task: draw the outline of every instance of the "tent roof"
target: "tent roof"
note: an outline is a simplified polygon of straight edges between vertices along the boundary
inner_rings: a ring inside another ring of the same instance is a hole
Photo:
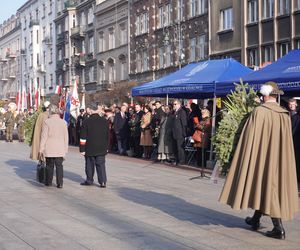
[[[168,93],[169,97],[186,98],[192,98],[209,97],[213,96],[215,90],[215,86],[220,81],[224,81],[247,74],[252,71],[233,59],[223,59],[219,60],[212,60],[196,63],[192,63],[177,71],[159,79],[133,88],[132,93],[133,96],[142,96],[165,97]]]
[[[240,77],[244,83],[247,83],[252,86],[257,90],[259,89],[261,85],[268,81],[272,81],[276,82],[281,89],[286,92],[300,92],[300,50],[293,50],[283,57],[279,59],[275,62],[257,71],[253,71],[253,72],[247,75]],[[238,78],[233,78],[217,85],[216,94],[219,95],[229,94],[231,90],[234,90],[234,82],[236,83],[241,80]]]

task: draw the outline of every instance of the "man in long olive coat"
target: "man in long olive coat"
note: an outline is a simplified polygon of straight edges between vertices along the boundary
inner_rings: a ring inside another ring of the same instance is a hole
[[[247,217],[245,222],[251,226],[253,230],[258,230],[260,226],[260,219],[262,215],[267,215],[271,217],[274,226],[273,230],[266,233],[266,236],[279,239],[285,239],[285,232],[281,220],[289,220],[293,218],[298,209],[298,195],[297,188],[296,171],[291,128],[291,123],[288,111],[280,107],[276,101],[277,96],[283,93],[274,82],[268,82],[262,86],[260,91],[264,99],[264,104],[256,108],[249,117],[245,125],[232,161],[231,167],[222,192],[220,198],[220,202],[228,204],[234,209],[244,209],[251,208],[255,210],[253,217]]]
[[[41,137],[42,127],[46,119],[48,119],[49,115],[48,108],[50,104],[50,102],[48,101],[46,101],[43,106],[43,112],[39,114],[35,124],[34,129],[32,141],[30,157],[33,160],[39,160],[40,156],[39,153],[40,147],[40,143]]]

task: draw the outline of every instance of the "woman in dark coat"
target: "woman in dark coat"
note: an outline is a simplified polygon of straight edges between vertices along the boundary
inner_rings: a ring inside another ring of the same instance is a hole
[[[170,106],[166,106],[165,109],[165,115],[161,117],[160,128],[159,142],[158,149],[158,160],[164,161],[164,160],[169,162],[173,156],[173,149],[174,143],[172,133],[172,119],[173,117],[171,111],[172,111],[172,107]]]
[[[196,140],[194,135],[193,137],[194,141],[195,141],[193,146],[197,148],[197,154],[196,152],[197,160],[197,165],[202,167],[206,167],[207,153],[208,148],[209,150],[210,144],[211,130],[212,126],[211,122],[210,111],[205,108],[201,110],[202,121],[201,119],[201,121],[196,117],[194,117],[194,122],[195,132],[193,133],[199,133],[200,137],[200,140]]]

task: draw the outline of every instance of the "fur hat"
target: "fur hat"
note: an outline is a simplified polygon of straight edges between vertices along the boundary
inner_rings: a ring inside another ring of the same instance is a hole
[[[277,84],[275,82],[269,81],[262,85],[260,89],[260,93],[264,96],[275,95],[283,95],[284,93],[283,91],[279,89]]]

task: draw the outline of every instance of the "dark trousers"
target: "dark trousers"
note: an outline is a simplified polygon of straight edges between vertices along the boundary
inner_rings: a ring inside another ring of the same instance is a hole
[[[126,155],[126,153],[128,146],[128,139],[126,138],[118,138],[117,140],[118,146],[118,150],[120,155]]]
[[[175,139],[176,145],[176,159],[177,163],[182,164],[186,163],[185,162],[185,157],[184,142],[184,138],[180,139]]]
[[[134,146],[133,144],[134,150],[134,155],[137,157],[141,158],[143,154],[143,148],[140,144],[140,136],[135,136],[134,138],[133,136],[133,140]]]
[[[96,168],[98,179],[99,184],[105,184],[107,181],[106,171],[105,162],[105,156],[99,156],[101,155],[97,156],[87,156],[85,157],[86,163],[85,170],[87,178],[86,181],[90,184],[92,184],[94,180],[93,178],[94,176],[95,168],[96,166]]]
[[[45,184],[51,185],[52,183],[53,178],[54,166],[56,167],[56,184],[62,186],[63,184],[63,164],[62,166],[63,161],[63,157],[46,157],[46,182]]]

